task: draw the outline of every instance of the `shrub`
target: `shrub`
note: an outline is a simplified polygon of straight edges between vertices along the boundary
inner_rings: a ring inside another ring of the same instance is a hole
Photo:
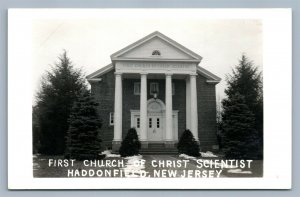
[[[177,146],[179,154],[185,154],[191,156],[197,157],[200,156],[200,152],[199,154],[200,149],[199,144],[198,144],[190,130],[185,130],[181,136],[180,140],[179,141]]]
[[[119,150],[119,154],[123,157],[137,155],[139,154],[139,151],[141,147],[141,144],[138,138],[137,132],[136,132],[135,128],[130,128],[132,129],[129,129],[127,134],[124,140],[122,141],[121,146]]]

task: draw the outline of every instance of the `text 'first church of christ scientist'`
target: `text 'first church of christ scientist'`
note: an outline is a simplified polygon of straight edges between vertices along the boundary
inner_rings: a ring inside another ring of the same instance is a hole
[[[220,82],[220,78],[198,65],[201,61],[202,57],[159,32],[153,32],[153,33],[122,49],[111,55],[111,63],[86,77],[91,85],[91,91],[99,105],[97,109],[102,120],[102,126],[101,130],[103,146],[117,152],[120,146],[121,142],[125,137],[129,128],[135,127],[142,145],[142,152],[154,154],[171,153],[176,152],[176,145],[181,135],[185,129],[190,129],[195,138],[199,143],[202,150],[218,150],[216,116],[216,93],[215,86]]]

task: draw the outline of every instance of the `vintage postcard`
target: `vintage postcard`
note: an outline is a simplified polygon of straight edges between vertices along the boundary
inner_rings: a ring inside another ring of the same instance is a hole
[[[9,189],[285,189],[291,189],[291,10],[286,9],[10,9],[9,13],[8,50],[9,55],[8,78],[8,185]]]

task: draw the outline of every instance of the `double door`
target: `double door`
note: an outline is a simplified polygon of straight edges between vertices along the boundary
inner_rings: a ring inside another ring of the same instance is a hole
[[[148,116],[148,140],[151,141],[162,141],[163,139],[163,123],[162,118],[161,116],[157,116],[153,115],[155,116]]]
[[[164,141],[165,137],[165,121],[164,114],[162,113],[148,113],[147,118],[147,141],[154,142]],[[139,136],[140,134],[140,128],[141,124],[140,119],[140,114],[138,110],[132,110],[131,113],[131,127],[137,128],[136,129]],[[178,111],[173,111],[173,135],[174,141],[178,141]]]

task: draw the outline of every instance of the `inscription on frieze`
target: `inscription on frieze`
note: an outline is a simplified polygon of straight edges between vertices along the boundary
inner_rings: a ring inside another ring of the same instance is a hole
[[[120,70],[178,70],[191,71],[195,71],[196,69],[196,65],[191,63],[176,63],[178,62],[170,63],[161,63],[154,62],[156,63],[146,62],[123,62],[117,64],[117,69]]]

